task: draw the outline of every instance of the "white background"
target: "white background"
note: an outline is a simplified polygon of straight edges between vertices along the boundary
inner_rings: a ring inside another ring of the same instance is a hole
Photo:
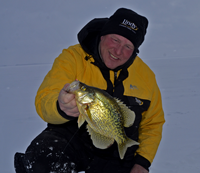
[[[151,173],[177,173],[200,172],[200,129],[199,125],[200,121],[199,113],[200,107],[200,94],[199,90],[200,82],[200,52],[199,48],[200,42],[200,0],[170,0],[166,1],[154,0],[103,0],[99,1],[95,0],[27,0],[1,0],[0,3],[0,173],[14,173],[13,158],[15,152],[24,152],[27,147],[33,138],[37,135],[47,126],[37,114],[34,105],[34,101],[37,90],[46,74],[50,69],[55,58],[61,53],[62,49],[77,43],[77,34],[82,27],[93,18],[107,17],[113,14],[117,8],[124,7],[129,8],[145,16],[149,19],[149,27],[145,42],[141,47],[139,56],[145,61],[156,74],[158,84],[161,90],[166,121],[163,132],[163,138],[151,168]]]

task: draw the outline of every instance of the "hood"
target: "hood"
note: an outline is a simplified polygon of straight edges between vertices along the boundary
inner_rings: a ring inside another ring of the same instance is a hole
[[[77,36],[78,38],[78,40],[81,46],[85,52],[93,56],[94,60],[95,60],[94,65],[96,65],[104,69],[108,69],[102,61],[99,54],[98,47],[100,39],[100,36],[102,29],[107,22],[108,20],[108,18],[95,18],[85,25],[80,31]],[[124,68],[128,68],[133,62],[137,54],[138,50],[135,50],[132,55],[126,63],[120,66],[113,70],[113,71],[117,71]],[[111,70],[110,68],[109,70]]]
[[[78,34],[78,40],[84,51],[91,55],[93,55],[97,53],[98,49],[99,40],[100,36],[100,33],[103,27],[108,20],[108,18],[97,18],[92,20],[83,27]]]

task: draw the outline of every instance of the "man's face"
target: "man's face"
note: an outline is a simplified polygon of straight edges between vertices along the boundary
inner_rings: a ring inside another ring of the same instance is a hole
[[[115,69],[117,67],[126,63],[132,54],[134,50],[134,46],[131,41],[124,37],[116,34],[107,34],[109,35],[101,36],[100,47],[100,51],[102,59],[106,66],[111,69]]]

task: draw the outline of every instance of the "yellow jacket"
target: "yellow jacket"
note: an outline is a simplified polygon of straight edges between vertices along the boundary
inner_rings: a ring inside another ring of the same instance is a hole
[[[101,89],[106,90],[107,86],[107,83],[98,67],[90,63],[95,61],[91,56],[88,60],[84,60],[86,56],[89,56],[82,48],[79,44],[78,45],[72,46],[67,49],[64,49],[58,58],[56,58],[52,68],[46,76],[37,93],[35,103],[37,112],[43,120],[49,123],[56,124],[61,124],[67,122],[69,120],[61,116],[58,111],[56,104],[58,97],[60,91],[66,83],[70,83],[76,79],[88,85],[100,88]],[[132,65],[128,69],[129,75],[130,76],[123,81],[124,88],[124,95],[132,98],[136,98],[134,104],[138,104],[132,109],[137,113],[144,109],[141,115],[141,121],[138,128],[139,136],[138,140],[140,144],[138,149],[137,149],[136,153],[144,157],[150,162],[152,162],[157,150],[159,144],[161,139],[162,130],[162,126],[164,122],[164,114],[162,108],[162,104],[160,92],[156,82],[154,73],[150,70],[148,66],[137,56],[134,61]],[[110,78],[113,83],[114,81],[114,72],[110,70]],[[147,110],[141,106],[146,104],[147,106]],[[141,110],[137,110],[140,106],[142,107]]]

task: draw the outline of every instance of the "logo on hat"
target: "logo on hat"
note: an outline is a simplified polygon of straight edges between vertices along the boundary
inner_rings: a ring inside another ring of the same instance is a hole
[[[134,32],[138,30],[139,29],[134,23],[129,21],[126,19],[124,19],[122,23],[119,25],[125,27],[128,29],[132,30]]]

